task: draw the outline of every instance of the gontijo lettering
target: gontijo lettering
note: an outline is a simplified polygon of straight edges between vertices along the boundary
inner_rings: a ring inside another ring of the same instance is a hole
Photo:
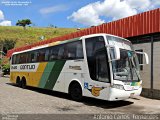
[[[17,66],[11,66],[11,69],[17,69]]]
[[[35,69],[35,65],[21,65],[20,68],[21,70],[28,69]]]

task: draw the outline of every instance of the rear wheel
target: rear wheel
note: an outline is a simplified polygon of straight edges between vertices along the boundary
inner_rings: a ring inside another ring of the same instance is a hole
[[[18,87],[21,87],[21,81],[19,77],[17,77],[16,84]]]
[[[26,79],[24,78],[22,78],[21,82],[21,86],[24,90],[26,87]]]
[[[75,83],[71,84],[69,91],[70,94],[72,99],[78,101],[82,100],[82,91],[81,87],[79,83]]]

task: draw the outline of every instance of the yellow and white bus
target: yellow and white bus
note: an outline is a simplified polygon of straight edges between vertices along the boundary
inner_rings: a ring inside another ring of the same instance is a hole
[[[92,34],[69,40],[63,41],[59,41],[19,52],[15,52],[11,57],[10,78],[11,82],[14,83],[23,88],[30,86],[62,92],[69,93],[74,100],[80,100],[84,96],[100,99],[112,101],[126,99],[132,96],[136,96],[140,95],[142,88],[142,81],[140,77],[139,70],[139,64],[137,54],[143,54],[146,59],[146,64],[148,64],[148,58],[146,53],[139,52],[135,52],[131,43],[131,42],[123,38],[107,34]]]

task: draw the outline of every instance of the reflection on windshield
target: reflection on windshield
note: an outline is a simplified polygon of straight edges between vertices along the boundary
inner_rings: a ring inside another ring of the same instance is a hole
[[[112,61],[113,72],[114,78],[115,79],[119,80],[123,80],[132,81],[132,80],[137,81],[139,80],[139,64],[138,62],[137,55],[132,51],[121,49],[120,50],[120,60],[118,60]],[[111,51],[111,56],[113,59],[114,55],[114,52]]]

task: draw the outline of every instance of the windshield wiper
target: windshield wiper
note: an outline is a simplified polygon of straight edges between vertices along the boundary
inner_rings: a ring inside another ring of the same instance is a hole
[[[132,68],[135,72],[137,76],[138,80],[139,82],[140,80],[138,72],[137,74],[136,66],[133,60],[133,57],[131,58]],[[132,72],[132,74],[133,74],[133,73]],[[133,77],[134,77],[134,76],[133,75]]]
[[[114,74],[116,74],[116,76],[120,76],[120,77],[124,76],[128,76],[128,72],[119,72]]]

